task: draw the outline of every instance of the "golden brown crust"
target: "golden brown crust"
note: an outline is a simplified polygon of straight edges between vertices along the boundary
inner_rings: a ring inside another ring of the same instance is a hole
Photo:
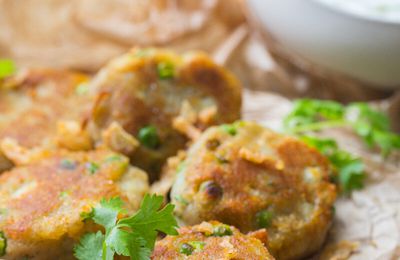
[[[3,117],[0,121],[0,138],[10,137],[16,139],[18,143],[24,146],[29,147],[40,145],[56,133],[56,122],[59,120],[81,120],[87,104],[87,96],[78,93],[77,88],[79,84],[87,82],[88,78],[86,75],[77,73],[47,69],[38,69],[25,71],[13,77],[6,80],[0,87],[0,113]]]
[[[155,260],[180,259],[204,259],[217,259],[226,260],[230,259],[241,260],[246,260],[250,259],[255,260],[272,260],[274,259],[263,245],[258,239],[240,233],[237,229],[232,226],[228,227],[232,233],[228,235],[220,236],[213,235],[214,229],[219,226],[227,226],[215,221],[210,222],[204,222],[199,225],[190,227],[184,227],[179,230],[179,236],[169,236],[157,242],[151,259]],[[193,242],[200,246],[192,252],[181,253],[182,245],[194,243]]]
[[[90,211],[92,206],[97,205],[102,198],[108,198],[118,196],[124,200],[128,209],[133,210],[137,209],[141,198],[148,189],[146,174],[138,170],[133,171],[129,167],[128,159],[120,154],[105,150],[100,150],[88,152],[69,152],[60,150],[27,165],[17,167],[0,175],[0,208],[4,214],[0,214],[0,230],[4,231],[9,243],[7,251],[8,256],[14,257],[21,253],[24,246],[30,249],[29,254],[46,244],[64,244],[64,240],[75,240],[89,228],[82,220],[81,213]],[[32,244],[37,245],[32,247],[26,246]],[[126,189],[128,185],[132,189]]]
[[[141,146],[131,156],[135,165],[142,167],[151,172],[158,172],[168,156],[174,155],[178,150],[183,148],[187,140],[185,134],[191,136],[190,133],[179,133],[183,128],[174,129],[173,120],[180,116],[183,104],[188,104],[196,116],[191,124],[202,131],[210,125],[234,121],[240,117],[241,101],[241,87],[235,77],[221,67],[217,65],[203,53],[188,53],[181,56],[169,51],[160,49],[133,49],[128,53],[112,61],[94,78],[92,86],[98,93],[90,123],[90,128],[94,136],[100,136],[101,131],[109,126],[112,122],[117,121],[130,135],[137,136],[140,129],[146,126],[151,125],[156,127],[161,140],[160,146],[155,149],[151,149]],[[164,78],[160,76],[159,70],[163,66],[172,72]],[[213,107],[217,108],[215,113],[211,112]]]
[[[0,82],[0,141],[6,138],[13,138],[18,144],[28,148],[32,148],[38,146],[56,146],[58,145],[72,147],[71,140],[77,140],[72,138],[68,140],[61,140],[57,143],[58,131],[57,122],[62,120],[73,121],[80,126],[83,122],[89,109],[90,103],[90,98],[83,88],[89,77],[83,74],[64,71],[60,71],[48,69],[33,69],[31,70],[23,71],[12,77]],[[9,168],[5,163],[4,158],[0,160],[0,171]],[[86,141],[85,148],[90,145],[90,141]],[[0,156],[5,157],[3,153],[0,150]]]
[[[214,127],[207,130],[202,136],[189,150],[185,160],[183,169],[179,172],[171,193],[172,202],[176,204],[176,214],[185,223],[191,225],[202,221],[215,219],[238,227],[243,233],[263,228],[268,229],[269,239],[268,246],[274,256],[280,259],[297,259],[308,255],[320,247],[324,240],[332,219],[332,208],[336,195],[335,186],[329,182],[329,166],[327,160],[314,149],[295,139],[277,134],[254,123],[246,122],[238,122],[233,125]]]

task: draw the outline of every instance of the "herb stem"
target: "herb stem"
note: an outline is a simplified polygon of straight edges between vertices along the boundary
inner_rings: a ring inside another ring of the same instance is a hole
[[[348,124],[348,122],[344,120],[334,120],[330,121],[325,121],[313,123],[312,124],[302,125],[297,126],[290,129],[290,133],[296,134],[306,132],[313,131],[317,131],[329,128],[342,127],[347,126]]]
[[[102,254],[102,258],[103,260],[107,260],[107,246],[105,240],[103,243]]]

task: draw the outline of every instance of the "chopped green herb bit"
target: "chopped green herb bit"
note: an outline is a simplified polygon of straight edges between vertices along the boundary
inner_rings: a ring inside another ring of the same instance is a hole
[[[231,236],[233,233],[231,229],[228,225],[219,225],[215,227],[214,226],[213,234],[211,235],[220,237],[227,236]]]
[[[80,95],[84,95],[88,93],[89,91],[89,86],[85,81],[84,83],[80,83],[75,89],[76,94]]]
[[[267,210],[264,210],[257,213],[256,216],[258,227],[263,228],[268,228],[272,224],[273,214],[271,211]]]
[[[16,70],[16,67],[13,61],[8,59],[0,59],[0,79],[2,79],[6,77],[10,76],[14,74]]]
[[[183,243],[180,248],[180,253],[190,256],[188,255],[191,255],[195,249],[194,247],[187,243]]]
[[[164,200],[162,196],[152,195],[146,195],[143,200],[138,211],[132,216],[120,219],[119,217],[122,213],[126,212],[123,207],[123,201],[119,198],[113,198],[109,200],[102,200],[99,205],[93,209],[93,213],[86,214],[82,213],[85,217],[90,217],[96,223],[104,227],[105,232],[89,233],[83,236],[78,244],[74,249],[74,255],[79,260],[88,260],[97,259],[110,260],[114,259],[114,255],[120,255],[129,257],[136,260],[149,260],[159,231],[169,235],[177,235],[177,223],[173,215],[174,205],[168,204],[161,209]]]
[[[235,124],[224,124],[226,125],[221,125],[221,127],[224,131],[232,136],[235,136],[237,133],[237,128]]]
[[[76,161],[75,161],[68,159],[62,159],[60,163],[60,167],[67,170],[72,170],[76,169],[77,164]]]
[[[0,257],[4,256],[6,254],[7,244],[7,238],[5,236],[4,232],[0,231]]]
[[[62,199],[64,199],[68,197],[69,196],[69,192],[65,191],[61,192],[60,191],[59,197]]]
[[[86,164],[86,169],[90,174],[94,174],[99,170],[100,166],[97,164],[93,162],[89,162],[87,163]]]
[[[139,140],[141,144],[148,148],[155,149],[160,145],[160,139],[158,135],[157,130],[154,126],[146,126],[139,130],[138,137]]]
[[[107,157],[105,160],[105,162],[109,163],[112,162],[121,161],[122,159],[122,157],[118,155],[114,155]]]
[[[188,205],[190,203],[180,195],[178,195],[174,197],[176,201],[184,205]]]
[[[206,243],[201,241],[191,241],[186,243],[188,244],[194,248],[194,251],[199,251],[203,250],[205,245],[206,245]]]
[[[175,70],[174,65],[170,62],[165,61],[157,64],[157,72],[160,79],[169,79],[173,78],[175,74]]]

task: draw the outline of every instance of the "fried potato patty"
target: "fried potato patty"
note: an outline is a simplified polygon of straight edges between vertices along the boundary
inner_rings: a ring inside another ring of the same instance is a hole
[[[277,259],[299,259],[307,256],[316,251],[323,243],[332,219],[332,209],[336,196],[335,186],[329,182],[330,169],[327,159],[314,149],[294,138],[277,134],[252,122],[237,122],[231,125],[225,125],[209,128],[189,150],[186,158],[180,166],[171,193],[172,203],[176,204],[176,215],[186,224],[193,225],[205,220],[217,220],[237,227],[243,232],[253,231],[262,228],[267,228],[269,236],[268,248]]]
[[[199,225],[188,227],[184,227],[180,228],[178,236],[169,236],[157,242],[151,259],[155,260],[184,259],[196,259],[201,260],[212,259],[229,260],[227,259],[244,260],[271,260],[275,259],[269,253],[261,241],[249,235],[245,235],[232,226],[230,226],[214,221],[210,222],[204,222]]]
[[[43,145],[48,146],[56,139],[57,131],[57,121],[64,120],[74,120],[81,121],[90,106],[85,84],[88,80],[87,76],[83,74],[45,69],[37,69],[22,72],[13,77],[0,82],[0,140],[7,138],[11,138],[17,141],[19,145],[29,148]],[[2,155],[2,151],[0,149],[0,172],[5,169],[9,168],[9,164]]]
[[[128,159],[122,155],[106,150],[100,150],[88,152],[69,152],[60,150],[49,154],[25,166],[16,167],[0,175],[0,231],[4,232],[7,239],[6,259],[19,259],[24,256],[33,259],[55,259],[59,257],[67,259],[72,258],[72,246],[83,233],[98,228],[92,224],[84,222],[80,215],[85,212],[90,212],[91,208],[99,203],[102,198],[109,198],[118,196],[125,201],[128,209],[134,212],[138,207],[143,196],[148,190],[147,175],[139,169],[130,167]]]
[[[90,122],[92,134],[100,139],[101,132],[114,122],[118,122],[127,132],[142,141],[142,145],[131,155],[134,165],[144,168],[148,172],[157,173],[168,156],[176,154],[177,150],[183,148],[187,140],[187,136],[196,137],[200,131],[211,125],[232,122],[240,117],[241,105],[241,86],[233,75],[221,67],[217,65],[205,54],[196,52],[180,55],[161,49],[133,49],[128,53],[112,61],[96,75],[90,87],[98,93]],[[143,134],[141,130],[146,127],[154,127],[153,131],[157,136],[157,140],[148,140],[143,142]],[[156,178],[153,173],[152,179]]]

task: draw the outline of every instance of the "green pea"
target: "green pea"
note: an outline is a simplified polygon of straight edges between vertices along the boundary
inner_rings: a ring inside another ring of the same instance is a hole
[[[235,136],[237,133],[237,129],[236,125],[232,124],[226,124],[221,126],[224,131],[232,136]]]
[[[158,147],[160,144],[160,140],[158,135],[157,130],[154,126],[147,126],[140,129],[138,134],[138,138],[141,144],[148,148],[154,149]]]
[[[263,210],[263,211],[258,212],[256,216],[257,220],[257,223],[260,228],[267,228],[271,225],[273,217],[273,213],[271,211],[267,210]]]

